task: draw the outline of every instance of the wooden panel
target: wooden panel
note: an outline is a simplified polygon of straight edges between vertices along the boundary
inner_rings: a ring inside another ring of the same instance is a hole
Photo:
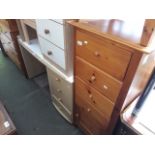
[[[100,91],[102,93],[112,101],[115,102],[119,93],[119,92],[121,88],[122,83],[103,72],[99,69],[83,60],[78,57],[76,57],[76,63],[75,61],[76,66],[75,71],[76,76],[78,76],[79,77],[89,85]]]
[[[89,104],[80,97],[82,96],[76,95],[76,105],[75,120],[76,124],[86,131],[87,133],[92,134],[102,134],[104,133],[108,123],[108,121],[104,115],[99,113],[93,108],[91,104]]]
[[[106,114],[107,118],[111,117],[111,114],[114,106],[112,102],[101,94],[101,93],[97,91],[93,88],[88,85],[87,85],[81,80],[77,77],[76,76],[75,83],[75,95],[78,96],[79,94],[80,98],[81,98],[87,102],[93,105],[94,108],[98,111],[103,114]]]
[[[113,44],[108,44],[104,42],[100,39],[94,38],[91,36],[85,33],[78,31],[77,30],[76,37],[76,55],[82,58],[83,58],[92,64],[96,66],[110,74],[120,80],[123,80],[124,76],[125,76],[126,70],[130,61],[131,57],[131,53],[123,49],[119,48]]]

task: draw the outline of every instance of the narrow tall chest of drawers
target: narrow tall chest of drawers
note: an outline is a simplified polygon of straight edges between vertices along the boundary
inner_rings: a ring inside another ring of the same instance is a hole
[[[75,82],[74,89],[75,102],[74,107],[74,120],[75,124],[89,134],[111,134],[119,115],[121,110],[124,106],[132,101],[135,97],[139,95],[144,88],[149,77],[155,65],[155,55],[154,48],[150,48],[142,46],[140,42],[142,35],[144,24],[143,22],[135,27],[130,25],[130,30],[128,23],[118,20],[87,20],[83,21],[75,22],[70,22],[71,25],[74,26],[75,34],[74,45],[75,43],[75,50],[74,64],[75,68],[74,77]],[[133,28],[131,32],[131,27]]]

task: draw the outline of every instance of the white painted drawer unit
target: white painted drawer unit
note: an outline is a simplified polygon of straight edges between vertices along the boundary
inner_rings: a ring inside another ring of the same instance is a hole
[[[51,94],[53,101],[54,106],[57,108],[60,113],[61,114],[70,122],[72,122],[72,118],[73,104],[73,82],[70,81],[64,78],[54,71],[51,70],[47,68],[47,72],[49,84]]]
[[[47,68],[47,72],[50,90],[53,103],[55,107],[65,119],[72,123],[73,117],[73,80],[69,80],[69,79],[73,79],[73,31],[72,27],[67,24],[66,20],[58,19],[47,19],[45,20],[36,20],[38,38],[42,53],[43,53],[44,58],[59,70],[59,73],[55,70],[54,70]],[[61,72],[63,74],[58,74]]]
[[[66,20],[59,20],[61,19],[53,20],[46,20],[42,19],[40,20],[36,20],[37,26],[38,39],[39,39],[41,49],[45,58],[49,61],[65,74],[68,76],[72,76],[73,74],[73,46],[72,41],[73,43],[73,29],[70,25],[66,23]]]

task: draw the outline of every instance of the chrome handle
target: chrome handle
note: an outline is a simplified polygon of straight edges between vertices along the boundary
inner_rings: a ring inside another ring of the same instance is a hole
[[[45,29],[44,32],[45,34],[49,34],[51,32],[47,29]]]

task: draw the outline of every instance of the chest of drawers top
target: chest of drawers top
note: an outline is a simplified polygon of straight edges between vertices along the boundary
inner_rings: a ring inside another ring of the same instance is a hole
[[[95,35],[102,37],[102,38],[116,43],[117,44],[121,44],[121,46],[126,48],[129,49],[133,49],[140,52],[147,53],[153,52],[155,49],[155,48],[152,44],[150,47],[149,40],[144,44],[148,44],[144,46],[143,45],[143,41],[146,37],[148,39],[148,35],[150,38],[149,37],[150,41],[152,39],[151,37],[153,33],[154,26],[155,25],[155,21],[150,21],[148,22],[152,22],[154,25],[151,26],[147,26],[147,20],[140,20],[136,21],[132,20],[124,21],[116,19],[111,19],[105,20],[101,19],[103,20],[79,20],[78,22],[76,21],[68,21],[71,25],[79,29],[85,30]]]

